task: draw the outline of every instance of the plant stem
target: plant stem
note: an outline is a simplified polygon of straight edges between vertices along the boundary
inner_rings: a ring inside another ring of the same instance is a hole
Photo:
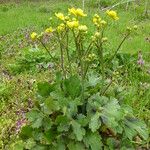
[[[39,40],[42,45],[45,49],[53,61],[55,62],[55,61],[54,57],[53,57],[44,43],[40,40]]]
[[[60,58],[61,62],[61,66],[62,72],[64,77],[66,78],[66,76],[64,66],[64,58],[63,47],[62,42],[60,38],[59,33],[57,33],[59,43],[60,47],[61,57]]]
[[[81,50],[83,50],[83,46],[82,43],[79,43],[83,41],[80,39],[80,35],[76,36],[75,37],[75,33],[73,30],[74,41],[75,39],[76,50],[78,54],[78,57],[76,58],[80,58],[79,59],[81,70],[81,76],[82,90],[82,102],[84,99],[84,63],[83,63]]]
[[[100,95],[105,95],[105,93],[106,93],[108,89],[111,85],[113,82],[112,78],[110,82],[106,87],[103,91],[102,91]]]
[[[70,32],[67,32],[67,38],[66,36],[67,40],[67,44],[66,47],[67,57],[69,65],[69,69],[71,76],[72,74],[72,68],[69,54],[69,47],[68,49],[69,41],[69,37],[68,33]]]
[[[102,78],[104,79],[105,74],[104,65],[103,51],[103,44],[102,40],[104,33],[104,28],[101,33],[101,38],[99,39],[97,44],[96,45],[98,49],[99,63],[101,66]]]
[[[124,42],[130,34],[131,33],[127,33],[117,48],[114,54],[107,62],[109,62],[113,60],[117,54],[121,47]]]

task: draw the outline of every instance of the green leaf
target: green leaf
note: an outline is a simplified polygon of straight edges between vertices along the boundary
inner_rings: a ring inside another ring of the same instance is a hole
[[[100,84],[101,79],[100,79],[98,74],[95,74],[93,73],[89,75],[88,78],[88,86],[94,86],[95,87],[99,82]]]
[[[35,121],[38,117],[39,116],[39,112],[38,111],[33,109],[34,110],[32,110],[26,114],[27,119],[31,122]]]
[[[59,132],[68,131],[69,129],[69,125],[70,127],[69,123],[69,119],[65,116],[60,115],[60,116],[57,117],[55,122],[57,125],[57,129]]]
[[[41,128],[34,128],[33,133],[32,131],[32,136],[35,141],[39,141],[43,139],[44,135],[43,130],[42,132]]]
[[[26,114],[28,115],[26,115],[28,119],[31,123],[31,126],[34,128],[39,128],[42,124],[43,117],[42,116],[37,110],[31,110],[31,111]]]
[[[126,133],[127,138],[128,136],[130,140],[131,139],[135,136],[135,133],[139,134],[144,140],[147,140],[149,136],[148,129],[146,126],[147,125],[143,122],[138,120],[139,119],[133,118],[127,118],[125,121],[126,126],[125,130],[127,134]]]
[[[78,122],[82,127],[84,127],[88,124],[89,120],[85,115],[81,114],[80,114],[77,116]]]
[[[52,125],[52,121],[50,117],[45,117],[43,120],[43,126],[45,131],[49,130],[50,128],[51,130]]]
[[[46,97],[48,97],[50,94],[54,89],[54,85],[52,83],[52,85],[47,82],[42,82],[37,84],[38,92],[41,96]]]
[[[103,108],[103,110],[101,116],[104,124],[108,127],[112,129],[113,129],[114,132],[120,132],[122,131],[120,127],[118,131],[119,122],[120,121],[124,119],[123,112],[121,109],[121,108],[117,100],[115,99],[110,99],[110,100]]]
[[[97,131],[101,125],[100,116],[101,114],[98,112],[96,112],[91,118],[91,119],[89,123],[89,127],[93,133],[94,132]]]
[[[26,142],[25,147],[26,149],[30,149],[34,147],[36,144],[36,142],[31,138],[29,138]]]
[[[30,150],[47,150],[47,146],[41,145],[36,145],[35,147]]]
[[[44,113],[48,114],[52,114],[54,111],[58,111],[60,109],[59,104],[56,100],[54,100],[51,98],[47,98],[44,103]]]
[[[85,147],[83,143],[70,141],[68,145],[67,146],[69,150],[85,150]]]
[[[81,126],[77,121],[73,120],[71,123],[73,128],[73,131],[78,141],[81,141],[82,140],[84,135],[85,135],[85,129],[81,127]]]
[[[70,97],[74,98],[78,97],[81,93],[82,90],[80,81],[78,77],[76,76],[71,76],[70,78],[65,80],[64,83],[64,87],[66,94],[72,96]]]
[[[109,150],[114,150],[115,148],[115,146],[116,142],[114,138],[108,138],[107,140],[107,144],[109,148]]]
[[[83,141],[84,141],[85,144],[88,148],[88,150],[90,146],[91,150],[102,150],[102,146],[103,146],[101,141],[101,137],[98,132],[95,132],[93,133],[89,131],[88,133],[87,131],[87,133]]]
[[[66,142],[68,141],[63,142],[65,141],[63,140],[67,140],[62,138],[63,137],[60,138],[58,138],[57,143],[56,150],[66,150],[66,149],[65,142]]]
[[[56,136],[56,131],[52,129],[49,130],[44,133],[44,137],[46,141],[46,142],[51,143],[52,143]]]
[[[33,128],[31,126],[27,125],[23,127],[22,127],[21,131],[20,136],[22,139],[26,139],[32,137]]]
[[[24,145],[22,141],[17,141],[13,146],[13,150],[24,150]]]

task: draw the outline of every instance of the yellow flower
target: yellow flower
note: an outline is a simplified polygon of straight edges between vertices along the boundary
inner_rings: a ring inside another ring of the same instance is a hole
[[[34,40],[36,39],[38,35],[36,34],[38,33],[32,32],[31,35],[31,39]]]
[[[108,16],[110,16],[112,19],[117,20],[120,18],[118,17],[116,12],[112,10],[107,10],[106,12]]]
[[[55,13],[56,17],[63,21],[65,20],[65,18],[64,14],[60,13]]]
[[[95,14],[94,17],[98,19],[101,17],[97,14]]]
[[[100,36],[100,33],[98,32],[96,32],[94,36],[97,38],[101,37]]]
[[[57,31],[60,32],[64,31],[65,29],[65,24],[61,23],[63,24],[61,24],[57,27]]]
[[[75,20],[71,21],[67,21],[67,26],[72,29],[73,28],[77,28],[79,26],[79,22],[77,21],[73,21]]]
[[[76,15],[79,16],[83,17],[88,15],[86,14],[84,14],[83,10],[78,8],[76,11]]]
[[[74,15],[76,16],[83,17],[88,15],[84,13],[83,10],[78,8],[79,9],[75,9],[74,7],[70,9],[68,9],[69,13]]]
[[[81,25],[77,28],[81,31],[82,31],[86,32],[88,28],[87,27],[86,25]]]
[[[93,23],[96,24],[97,22],[97,18],[94,17],[93,19]]]
[[[98,28],[100,25],[101,19],[99,15],[97,14],[95,14],[93,18],[93,22],[95,26],[96,25]]]
[[[50,27],[46,29],[45,32],[46,33],[52,33],[53,31],[52,27]]]
[[[107,24],[107,22],[103,20],[100,22],[102,26],[106,26]]]
[[[96,59],[96,55],[93,53],[91,54],[89,54],[87,58],[85,60],[89,62],[94,61]]]
[[[74,7],[70,9],[68,9],[69,13],[75,15],[76,17],[76,9]]]

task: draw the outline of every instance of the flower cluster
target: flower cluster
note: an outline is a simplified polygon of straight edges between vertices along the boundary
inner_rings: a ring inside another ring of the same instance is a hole
[[[73,30],[84,33],[87,33],[88,27],[85,25],[80,24],[79,19],[79,17],[83,17],[87,16],[82,9],[78,8],[77,9],[73,7],[68,9],[68,15],[65,15],[62,13],[61,12],[55,13],[55,17],[56,16],[58,20],[62,21],[63,22],[56,27],[57,28],[50,27],[45,30],[45,32],[42,32],[39,36],[37,33],[33,32],[31,35],[31,39],[33,40],[41,38],[44,34],[45,33],[50,34],[56,31],[56,32],[60,33],[64,31],[71,30]],[[94,41],[95,39],[100,38],[100,34],[99,31],[105,27],[106,27],[107,23],[106,21],[101,18],[98,14],[95,14],[93,18],[93,22],[96,27],[97,27],[97,31],[93,37],[92,35],[92,40]],[[108,16],[109,16],[115,20],[118,20],[119,18],[116,12],[112,10],[107,10],[106,12]],[[107,38],[103,38],[102,41],[102,42],[106,42],[107,40]],[[136,26],[133,28],[137,28]]]
[[[94,25],[98,27],[98,28],[106,26],[107,22],[101,19],[101,17],[97,14],[95,14],[93,18],[93,21]]]
[[[77,17],[84,17],[88,15],[84,13],[83,10],[78,8],[79,9],[75,9],[74,7],[70,9],[68,9],[69,13],[75,15]]]
[[[73,21],[67,21],[67,25],[70,29],[77,28],[79,25],[79,21],[75,20],[71,20]]]
[[[55,13],[56,17],[63,21],[65,20],[65,18],[64,14],[60,13]]]
[[[111,18],[115,20],[119,20],[119,18],[116,12],[112,10],[107,10],[106,12],[108,16],[112,17]]]

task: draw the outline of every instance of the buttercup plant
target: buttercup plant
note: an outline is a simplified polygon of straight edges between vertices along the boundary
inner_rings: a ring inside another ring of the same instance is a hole
[[[38,89],[38,96],[33,109],[27,113],[28,124],[21,129],[20,137],[24,140],[18,145],[22,145],[22,149],[29,149],[34,150],[38,149],[47,150],[91,150],[114,149],[123,149],[134,148],[139,144],[144,144],[148,138],[148,132],[145,123],[135,118],[131,108],[130,107],[120,103],[113,95],[106,94],[113,82],[113,78],[109,83],[107,79],[106,68],[106,64],[111,62],[115,57],[117,55],[118,51],[131,32],[128,29],[125,36],[119,45],[115,53],[110,56],[109,61],[106,61],[103,46],[109,39],[105,36],[105,31],[108,27],[108,23],[104,20],[96,13],[91,21],[95,26],[95,32],[89,40],[87,35],[89,27],[84,24],[81,24],[80,20],[87,16],[82,9],[70,8],[66,16],[62,13],[55,13],[56,17],[60,23],[55,27],[49,27],[40,35],[47,34],[52,34],[51,38],[56,38],[60,49],[58,60],[46,46],[46,44],[42,42],[42,37],[33,32],[30,37],[34,40],[39,40],[50,56],[55,65],[56,77],[51,83],[46,82],[38,83],[37,87]],[[111,17],[115,22],[120,18],[115,11],[107,11],[106,14]],[[70,43],[72,44],[74,50],[70,51]],[[140,138],[141,142],[137,143],[136,137]]]

